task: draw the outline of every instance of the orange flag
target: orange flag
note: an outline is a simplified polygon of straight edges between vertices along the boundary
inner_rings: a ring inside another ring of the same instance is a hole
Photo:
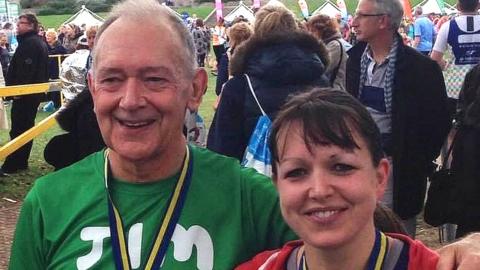
[[[403,0],[402,3],[403,4],[404,16],[410,19],[413,19],[412,12],[412,10],[411,5],[409,0]]]

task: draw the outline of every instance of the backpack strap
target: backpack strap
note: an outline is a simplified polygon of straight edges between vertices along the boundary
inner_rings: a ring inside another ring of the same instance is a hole
[[[259,101],[255,93],[249,77],[247,74],[244,74],[248,84],[250,91],[256,102],[263,116],[266,116],[266,114],[259,102]]]
[[[339,43],[340,47],[340,59],[337,66],[336,67],[331,75],[330,80],[330,85],[333,86],[333,84],[336,78],[342,62],[343,60],[343,52],[344,54],[343,48],[343,44],[337,39],[336,39],[332,41],[337,41]]]

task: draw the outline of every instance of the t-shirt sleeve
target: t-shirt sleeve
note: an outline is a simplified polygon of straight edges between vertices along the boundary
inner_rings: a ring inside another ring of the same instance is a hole
[[[247,212],[247,216],[251,232],[255,237],[256,241],[250,245],[252,248],[252,254],[257,254],[262,251],[280,248],[287,242],[298,238],[283,220],[280,210],[277,191],[272,183],[271,179],[258,173],[252,169],[244,169],[242,175],[246,190],[246,194]]]
[[[422,32],[421,34],[421,26],[420,21],[419,23],[418,21],[414,23],[414,35],[417,36],[421,36]]]
[[[438,32],[435,43],[433,49],[433,50],[438,52],[443,53],[445,52],[447,48],[447,44],[449,28],[450,23],[448,22],[447,22],[443,24]]]
[[[10,270],[31,269],[29,270],[42,269],[46,269],[45,255],[46,253],[43,249],[42,239],[43,237],[42,215],[35,187],[34,187],[28,194],[22,206],[20,214],[17,223],[11,253],[9,268]]]

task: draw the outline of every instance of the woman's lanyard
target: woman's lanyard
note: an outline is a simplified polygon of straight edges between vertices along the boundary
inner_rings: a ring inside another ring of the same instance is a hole
[[[168,247],[176,225],[178,221],[186,198],[192,175],[193,165],[193,159],[190,155],[190,150],[188,146],[180,176],[177,181],[174,191],[169,199],[168,206],[165,211],[163,221],[161,225],[157,230],[157,235],[150,251],[146,265],[144,269],[160,269],[164,257]],[[116,267],[117,270],[130,270],[131,266],[126,239],[124,233],[122,220],[119,212],[115,206],[109,191],[108,186],[109,180],[111,176],[108,159],[109,150],[105,150],[105,184],[108,200],[109,223],[112,242],[112,249]]]
[[[384,261],[386,256],[387,250],[387,239],[386,235],[381,232],[377,230],[376,233],[374,246],[370,255],[367,266],[366,270],[381,270]],[[298,270],[308,270],[308,268],[305,256],[305,252],[304,250],[298,264]]]

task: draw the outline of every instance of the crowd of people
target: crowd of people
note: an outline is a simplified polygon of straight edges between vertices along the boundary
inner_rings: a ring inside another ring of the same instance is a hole
[[[239,19],[227,27],[221,18],[210,31],[200,18],[187,25],[171,11],[154,0],[126,0],[116,5],[102,26],[84,37],[69,25],[61,42],[49,41],[54,46],[64,45],[66,51],[75,38],[78,51],[69,56],[84,55],[81,62],[82,88],[77,88],[58,118],[60,124],[68,133],[57,136],[47,146],[46,157],[58,170],[37,180],[25,199],[17,224],[9,269],[75,268],[80,269],[328,269],[477,269],[480,258],[480,234],[475,233],[438,251],[431,250],[415,239],[417,216],[423,209],[428,178],[435,170],[434,162],[451,132],[453,120],[474,130],[478,127],[480,94],[478,43],[475,39],[458,37],[477,33],[480,25],[477,21],[478,0],[458,0],[459,16],[443,24],[436,38],[422,48],[423,30],[429,19],[416,12],[422,25],[415,28],[412,46],[406,45],[400,31],[404,11],[400,0],[360,0],[349,24],[327,16],[317,15],[304,22],[299,21],[292,12],[282,5],[266,5],[258,10],[252,23]],[[198,111],[207,85],[206,59],[212,45],[217,64],[216,111],[209,131],[206,149],[188,143],[185,128],[186,113]],[[472,158],[466,167],[454,157],[452,162],[470,181],[464,194],[466,212],[459,226],[458,237],[480,231],[480,185],[475,177],[479,158]],[[48,77],[47,43],[40,38],[35,16],[22,15],[17,25],[19,45],[7,72],[7,83],[13,84],[13,74],[20,74],[20,53],[27,40],[41,53],[45,73],[34,73]],[[262,117],[268,119],[271,178],[240,164]],[[470,67],[460,93],[460,111],[454,118],[442,70],[443,46],[437,42],[446,42],[453,50],[455,64]],[[463,144],[453,152],[465,160],[470,152],[480,153],[475,133],[462,132]],[[15,99],[12,108],[12,131],[14,115],[20,99]],[[9,156],[2,169],[17,163]],[[138,42],[147,36],[149,40],[138,51]],[[36,95],[29,105],[38,105]],[[23,170],[29,164],[18,163]]]

